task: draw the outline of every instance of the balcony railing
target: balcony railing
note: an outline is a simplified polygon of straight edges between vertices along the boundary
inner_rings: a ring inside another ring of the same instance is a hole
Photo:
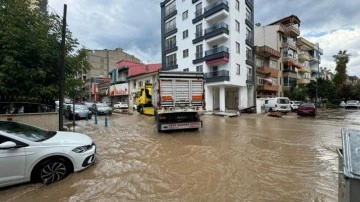
[[[246,42],[249,46],[253,46],[253,37],[251,36],[247,36],[246,38]]]
[[[169,50],[173,48],[177,47],[175,42],[174,44],[168,45],[165,46],[165,51]]]
[[[212,9],[221,4],[223,4],[228,5],[228,1],[224,0],[217,0],[219,1],[214,1],[216,2],[212,3],[206,7],[204,8],[204,12],[206,12]]]
[[[173,6],[169,8],[169,9],[165,11],[165,16],[167,16],[174,12],[175,10],[176,12],[176,5]]]
[[[229,53],[229,48],[228,48],[224,46],[219,46],[221,47],[218,47],[205,51],[205,56],[207,56],[222,52],[226,52]]]
[[[246,5],[251,9],[253,9],[254,1],[255,0],[245,0]]]
[[[280,52],[267,46],[260,46],[262,47],[256,46],[255,50],[257,54],[258,54],[264,57],[269,57],[271,56],[279,58],[280,56]]]
[[[207,83],[213,82],[217,82],[228,81],[230,80],[229,73],[229,71],[227,70],[221,70],[217,71],[204,73],[206,74],[204,75]]]
[[[177,64],[177,60],[170,60],[172,61],[167,61],[165,66],[168,67],[169,67],[173,66]]]
[[[219,23],[213,26],[206,29],[205,30],[205,34],[209,33],[222,28],[228,29],[228,24],[227,24],[223,22]]]
[[[165,33],[171,32],[172,31],[176,29],[176,24],[174,24],[165,28]]]

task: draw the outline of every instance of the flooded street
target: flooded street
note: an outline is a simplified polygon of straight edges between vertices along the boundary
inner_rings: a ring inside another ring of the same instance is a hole
[[[319,112],[317,117],[298,117],[294,112],[279,118],[263,115],[247,114],[232,118],[208,115],[202,116],[203,126],[199,131],[163,133],[157,133],[153,116],[114,114],[109,118],[109,127],[104,128],[104,117],[99,117],[98,124],[94,125],[94,119],[87,121],[79,121],[77,131],[85,133],[92,137],[97,146],[97,159],[96,164],[81,172],[72,174],[63,180],[47,186],[40,184],[25,184],[0,190],[0,201],[125,201],[327,201],[337,201],[338,156],[336,151],[341,145],[340,131],[342,127],[360,128],[360,111],[339,109]]]

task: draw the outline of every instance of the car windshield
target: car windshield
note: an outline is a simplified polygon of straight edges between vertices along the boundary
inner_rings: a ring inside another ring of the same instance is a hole
[[[279,99],[278,98],[277,103],[282,104],[289,104],[289,100],[287,99]]]
[[[16,122],[5,121],[1,121],[0,124],[0,131],[2,131],[34,142],[40,142],[50,138],[57,134],[56,133],[55,131],[50,131],[33,126]]]
[[[302,104],[304,102],[300,101],[296,101],[293,103],[298,104]]]
[[[355,100],[350,100],[346,103],[357,103],[357,101]]]
[[[108,107],[108,105],[104,103],[97,103],[96,106],[99,107]]]
[[[75,105],[75,109],[78,110],[88,110],[88,108],[84,105]]]
[[[304,103],[300,105],[303,106],[308,107],[311,106],[315,106],[314,103]]]

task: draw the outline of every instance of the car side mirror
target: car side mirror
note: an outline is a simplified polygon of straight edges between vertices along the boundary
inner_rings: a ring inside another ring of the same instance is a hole
[[[10,149],[15,148],[17,148],[17,144],[15,142],[9,141],[7,141],[0,144],[0,150]]]

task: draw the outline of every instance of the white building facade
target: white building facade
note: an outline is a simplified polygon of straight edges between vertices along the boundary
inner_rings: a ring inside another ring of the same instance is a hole
[[[160,4],[161,8],[161,18],[162,66],[162,70],[167,71],[195,71],[204,72],[206,80],[205,89],[206,110],[217,110],[222,111],[243,109],[255,105],[254,60],[254,29],[254,13],[253,0],[165,0]]]

